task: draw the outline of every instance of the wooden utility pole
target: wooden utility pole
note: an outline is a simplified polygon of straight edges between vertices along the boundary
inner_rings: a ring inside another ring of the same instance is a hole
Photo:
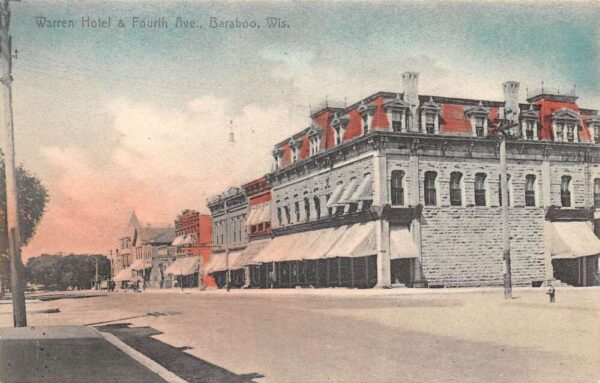
[[[229,262],[229,257],[230,253],[229,246],[229,230],[228,226],[229,214],[227,200],[225,197],[224,204],[224,212],[225,222],[224,233],[223,237],[225,241],[226,252],[225,257],[226,255],[226,291],[229,292],[230,290],[231,278],[231,274]]]
[[[512,299],[512,279],[511,266],[510,243],[509,201],[508,190],[507,168],[506,159],[506,135],[508,132],[504,131],[499,135],[501,136],[500,149],[500,161],[501,183],[502,213],[503,254],[503,269],[504,295],[505,299]]]
[[[7,227],[8,240],[11,263],[11,284],[14,327],[27,327],[25,299],[24,294],[23,267],[21,259],[21,243],[18,213],[18,200],[15,170],[15,155],[11,83],[12,79],[12,54],[11,37],[9,33],[10,17],[9,0],[1,0],[0,5],[0,58],[2,69],[2,77],[0,81],[2,85],[4,96],[4,112],[6,141],[5,146],[5,173],[6,193]]]

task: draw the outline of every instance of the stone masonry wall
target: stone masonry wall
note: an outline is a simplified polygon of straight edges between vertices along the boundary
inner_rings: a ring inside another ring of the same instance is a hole
[[[434,207],[424,209],[422,232],[423,243],[422,252],[423,273],[429,285],[441,285],[449,287],[464,286],[491,286],[502,285],[503,277],[501,208],[471,207]],[[544,208],[510,208],[511,232],[511,253],[513,286],[531,286],[532,281],[543,281],[545,277],[543,232],[544,216]]]

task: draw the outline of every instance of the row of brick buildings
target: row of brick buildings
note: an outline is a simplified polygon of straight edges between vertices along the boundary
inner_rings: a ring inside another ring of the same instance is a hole
[[[176,219],[174,228],[144,228],[133,215],[118,249],[111,250],[116,280],[143,279],[153,287],[192,286],[226,286],[258,288],[312,286],[374,287],[395,284],[419,287],[491,286],[503,283],[502,204],[498,131],[501,120],[513,126],[506,145],[508,203],[513,284],[524,286],[539,286],[552,279],[578,286],[598,284],[600,215],[595,209],[600,206],[600,117],[598,111],[579,107],[574,92],[562,93],[545,89],[530,92],[525,103],[519,102],[519,83],[510,81],[503,84],[504,101],[453,98],[419,94],[418,73],[402,73],[402,93],[378,92],[344,108],[325,105],[312,113],[310,125],[273,147],[273,171],[241,186],[233,187],[207,201],[210,217],[187,209]]]
[[[123,235],[119,240],[117,247],[109,251],[109,256],[111,260],[113,280],[123,287],[139,282],[141,286],[156,288],[215,286],[213,278],[202,273],[201,266],[209,261],[211,253],[212,227],[210,216],[201,214],[194,210],[184,210],[174,222],[174,226],[162,227],[142,226],[134,212],[131,217]]]
[[[598,284],[600,215],[594,210],[600,205],[600,118],[598,111],[579,107],[574,92],[562,93],[545,89],[530,92],[525,103],[519,102],[519,83],[510,81],[503,84],[504,101],[453,98],[418,94],[418,73],[402,73],[402,93],[379,92],[346,107],[325,106],[311,114],[311,125],[273,147],[274,171],[256,180],[229,190],[207,201],[212,215],[212,258],[203,271],[214,276],[219,287],[226,283],[228,271],[234,286],[258,287],[333,286],[368,287],[398,284],[436,287],[501,285],[503,280],[502,234],[498,128],[501,120],[513,124],[512,135],[507,141],[508,195],[513,282],[517,285],[538,286],[553,279],[577,286]]]

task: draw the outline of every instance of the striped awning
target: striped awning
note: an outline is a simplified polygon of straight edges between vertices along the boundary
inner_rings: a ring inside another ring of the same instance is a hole
[[[353,196],[357,189],[356,189],[358,185],[358,179],[354,178],[350,180],[350,182],[346,186],[338,201],[337,200],[337,205],[343,204],[347,204],[353,202],[357,202],[351,200],[352,196]]]
[[[585,221],[573,221],[569,222],[546,222],[544,235],[547,250],[550,254],[551,258],[556,259],[575,258],[600,254],[600,239],[598,239],[592,230],[589,223]]]
[[[133,277],[133,270],[130,266],[129,268],[123,269],[118,272],[113,278],[113,281],[118,282],[130,281]]]
[[[417,257],[417,248],[415,244],[413,239],[412,234],[409,230],[408,226],[399,226],[391,225],[390,228],[390,239],[391,259],[396,259],[413,258]]]
[[[363,179],[360,184],[351,198],[351,202],[358,202],[366,200],[372,200],[373,197],[372,178],[371,174],[367,174]]]
[[[190,275],[194,274],[198,272],[200,262],[199,257],[194,255],[195,256],[189,256],[176,259],[174,263],[169,266],[166,270],[166,274],[177,275]]]
[[[335,207],[342,194],[344,189],[344,185],[342,184],[338,184],[327,201],[326,204],[327,207]]]
[[[230,270],[234,270],[242,267],[237,267],[238,263],[238,259],[241,255],[241,251],[229,252],[229,260],[227,260],[227,255],[224,253],[212,254],[211,258],[204,268],[204,273],[209,274],[222,271]],[[235,269],[232,267],[236,267]]]

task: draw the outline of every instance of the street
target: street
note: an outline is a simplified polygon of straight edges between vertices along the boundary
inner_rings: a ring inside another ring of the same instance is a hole
[[[501,289],[448,289],[440,290],[406,289],[389,290],[307,289],[269,291],[265,290],[199,291],[147,291],[140,293],[111,293],[81,292],[74,296],[44,301],[34,299],[27,302],[29,326],[54,325],[92,325],[101,331],[110,332],[132,347],[187,381],[251,382],[594,382],[600,381],[600,327],[598,323],[600,288],[558,288],[556,304],[549,304],[544,289],[515,289],[513,301],[504,301]],[[1,301],[0,326],[11,326],[10,301]],[[58,308],[58,313],[43,312]]]

